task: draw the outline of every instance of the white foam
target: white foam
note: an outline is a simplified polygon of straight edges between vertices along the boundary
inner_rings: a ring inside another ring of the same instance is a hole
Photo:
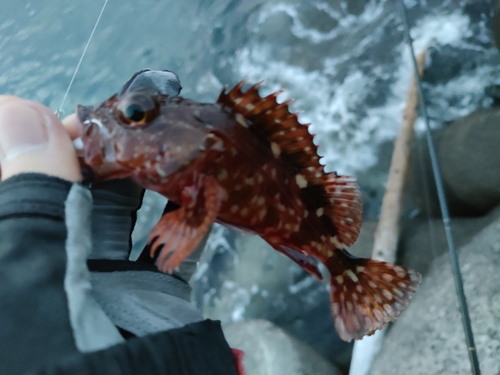
[[[342,173],[352,173],[367,168],[376,163],[379,144],[387,140],[394,139],[400,126],[403,110],[407,100],[407,93],[412,73],[412,66],[407,45],[402,41],[396,50],[395,58],[399,60],[389,92],[383,105],[371,107],[366,106],[368,96],[378,89],[376,79],[389,80],[383,66],[376,66],[367,74],[358,69],[351,72],[341,81],[335,81],[336,65],[356,56],[356,51],[348,56],[324,58],[322,70],[307,71],[302,68],[274,58],[274,46],[260,42],[250,42],[237,52],[233,65],[237,76],[248,77],[250,82],[257,82],[266,77],[266,85],[262,90],[263,95],[281,88],[287,89],[278,99],[283,100],[291,98],[296,99],[291,110],[301,112],[300,117],[301,122],[312,122],[311,131],[316,134],[315,140],[320,146],[319,153],[325,157],[321,161],[326,164],[328,170],[336,170]],[[412,31],[417,53],[425,48],[447,45],[458,45],[471,35],[469,18],[458,10],[454,13],[433,14],[420,20]],[[461,76],[435,89],[442,101],[441,106],[445,112],[449,106],[447,100],[459,94],[466,98],[471,95],[479,96],[487,83],[485,79],[492,68],[477,69],[472,76]],[[315,30],[307,31],[298,19],[296,8],[288,4],[280,4],[268,7],[259,19],[260,24],[273,13],[284,12],[294,19],[294,35],[308,38],[314,42],[334,36],[325,34],[320,38]],[[366,8],[364,13],[359,17],[357,28],[376,19],[375,9]],[[452,111],[455,117],[471,111],[476,103],[472,100],[464,99],[463,106],[460,111]],[[359,51],[365,48],[376,37],[372,35],[361,41],[353,49]],[[336,32],[345,31],[340,24]],[[353,26],[346,22],[347,27]]]

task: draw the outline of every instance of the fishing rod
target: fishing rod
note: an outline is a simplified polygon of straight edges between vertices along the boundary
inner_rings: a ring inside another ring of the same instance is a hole
[[[480,375],[481,373],[468,309],[459,262],[458,256],[455,248],[450,217],[441,175],[434,144],[431,132],[429,119],[426,106],[424,99],[422,85],[418,71],[417,62],[412,40],[410,34],[406,11],[403,0],[398,0],[401,18],[403,22],[404,30],[404,36],[410,50],[418,92],[420,108],[423,116],[426,128],[426,136],[431,162],[433,174],[435,181],[442,218],[447,241],[455,287],[459,303],[463,327],[465,335],[471,369],[473,375]]]
[[[84,57],[86,53],[92,39],[105,9],[108,2],[108,0],[105,0],[97,19],[85,46],[71,79],[61,103],[59,107],[55,112],[55,113],[58,118],[62,115],[63,111],[62,109],[78,72]]]

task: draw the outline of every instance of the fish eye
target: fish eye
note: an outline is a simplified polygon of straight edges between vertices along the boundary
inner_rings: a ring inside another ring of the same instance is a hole
[[[125,94],[120,100],[116,109],[118,113],[119,118],[126,124],[133,127],[146,125],[155,119],[159,113],[159,106],[154,97],[145,93],[133,93],[129,95]]]

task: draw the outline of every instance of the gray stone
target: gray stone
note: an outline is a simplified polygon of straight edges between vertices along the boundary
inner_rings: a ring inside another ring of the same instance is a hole
[[[497,48],[499,48],[500,50],[500,2],[499,2],[496,8],[493,16],[490,22],[493,33],[494,40],[496,44]]]
[[[377,357],[372,371],[372,375],[435,375],[439,374],[454,375],[471,374],[466,346],[448,254],[443,254],[434,261],[428,274],[424,279],[420,288],[407,310],[389,330],[384,340],[384,344],[380,353]],[[496,220],[472,238],[468,244],[460,248],[459,253],[465,288],[479,358],[483,375],[496,375],[500,373],[500,222],[498,215]]]
[[[403,221],[401,234],[398,249],[398,263],[410,268],[414,269],[425,275],[428,271],[434,259],[447,251],[447,243],[442,219],[424,217],[423,214],[419,216]],[[454,237],[454,242],[457,248],[469,243],[475,235],[500,216],[500,206],[487,215],[476,217],[455,217],[451,219],[452,229]]]
[[[455,216],[471,216],[485,214],[500,204],[500,148],[497,143],[500,138],[500,109],[496,108],[478,110],[456,121],[439,131],[435,132],[434,137],[438,158],[448,202],[450,213]],[[421,211],[426,211],[428,203],[432,215],[439,216],[440,212],[427,146],[424,139],[419,139],[412,155],[412,169],[409,182],[414,202]]]
[[[223,326],[224,334],[230,346],[244,351],[245,355],[243,361],[245,369],[247,375],[339,375],[343,374],[329,362],[318,354],[311,348],[293,337],[277,326],[265,320],[250,320],[250,321],[234,323]]]
[[[500,108],[478,110],[463,118],[456,121],[444,130],[442,139],[438,151],[442,175],[448,191],[466,206],[470,207],[471,212],[486,213],[500,203],[500,149],[499,145],[500,135]]]

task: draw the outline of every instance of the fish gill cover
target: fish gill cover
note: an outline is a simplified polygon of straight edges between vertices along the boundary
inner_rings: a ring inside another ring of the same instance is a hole
[[[184,2],[175,0],[163,1],[144,0],[133,3],[110,2],[67,101],[65,111],[71,111],[79,103],[95,103],[117,91],[134,72],[147,67],[169,69],[178,73],[183,85],[183,97],[214,102],[224,84],[232,86],[245,76],[253,82],[267,79],[260,92],[264,95],[282,88],[286,91],[279,99],[296,98],[291,110],[301,112],[300,122],[310,122],[328,171],[358,175],[368,203],[367,218],[375,217],[384,187],[386,174],[370,172],[379,162],[379,147],[396,136],[405,103],[411,67],[395,2],[387,0],[301,0],[275,1],[199,0],[186,7]],[[326,287],[315,282],[291,262],[286,270],[276,271],[277,255],[267,249],[257,264],[242,264],[248,253],[235,250],[235,244],[245,241],[221,227],[215,227],[195,278],[195,294],[198,304],[208,313],[226,322],[264,315],[309,342],[315,332],[334,332],[329,316]],[[498,62],[488,28],[493,3],[489,1],[425,0],[406,0],[406,4],[417,51],[428,47],[430,52],[424,86],[432,126],[441,126],[441,121],[450,121],[493,101],[485,95],[485,86],[499,81]],[[0,93],[8,93],[40,101],[52,108],[57,108],[102,4],[101,0],[71,3],[60,0],[37,2],[4,0],[0,17]],[[146,201],[135,238],[143,239],[160,214],[159,197],[151,195]],[[259,268],[264,278],[236,276],[240,271]],[[309,326],[300,318],[307,314],[315,315]],[[272,274],[284,276],[281,282],[271,282]],[[264,243],[252,242],[250,246],[260,246]]]

